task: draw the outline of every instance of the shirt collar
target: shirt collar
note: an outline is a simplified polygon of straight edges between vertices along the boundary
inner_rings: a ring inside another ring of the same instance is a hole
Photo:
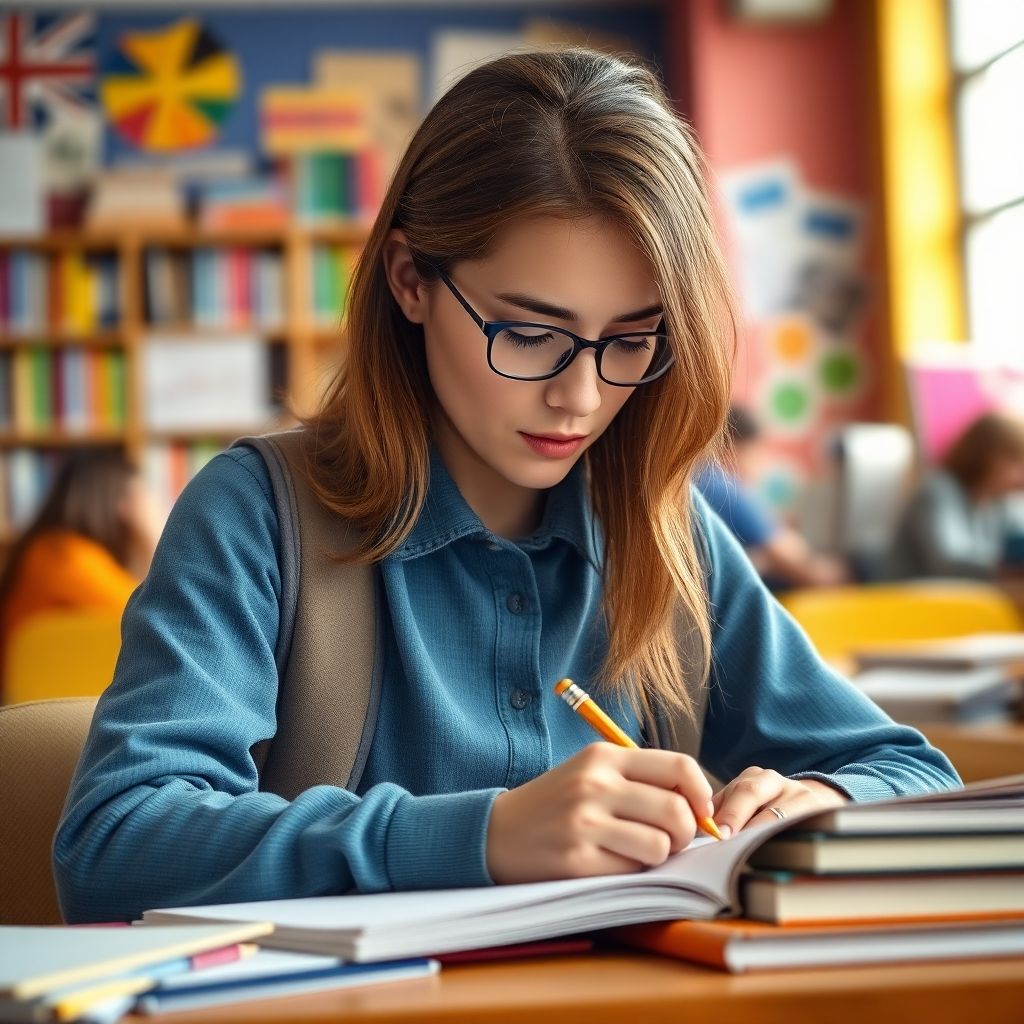
[[[501,545],[515,544],[525,550],[540,550],[558,539],[571,543],[583,558],[596,566],[600,549],[588,494],[586,469],[582,459],[575,464],[563,480],[549,490],[541,523],[529,536],[510,541],[492,534],[468,505],[448,471],[435,445],[430,446],[428,491],[420,515],[405,542],[388,557],[402,561],[429,554],[461,538],[472,537]]]

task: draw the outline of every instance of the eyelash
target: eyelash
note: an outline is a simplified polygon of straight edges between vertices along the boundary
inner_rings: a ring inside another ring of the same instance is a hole
[[[553,336],[549,334],[532,337],[523,336],[510,329],[506,329],[506,332],[511,338],[517,347],[525,348],[534,347],[548,342]],[[628,341],[624,343],[632,350],[639,350],[646,351],[650,349],[650,342],[646,340],[641,342],[637,341]]]

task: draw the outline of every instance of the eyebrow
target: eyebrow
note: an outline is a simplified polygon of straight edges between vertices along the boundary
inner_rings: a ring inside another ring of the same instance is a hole
[[[499,300],[536,314],[579,324],[581,318],[573,311],[521,293],[500,293],[495,296]],[[611,323],[627,323],[662,315],[664,311],[661,303],[657,303],[611,318]]]

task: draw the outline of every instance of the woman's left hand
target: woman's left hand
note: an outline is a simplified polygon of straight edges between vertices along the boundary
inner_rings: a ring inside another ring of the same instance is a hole
[[[780,817],[769,808],[776,808],[786,816],[794,816],[808,811],[838,806],[850,800],[845,794],[823,782],[813,779],[790,779],[771,769],[749,767],[712,797],[715,809],[714,820],[725,838],[746,827],[774,822]]]

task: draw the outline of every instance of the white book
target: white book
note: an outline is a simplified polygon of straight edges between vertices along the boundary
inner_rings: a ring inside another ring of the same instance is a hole
[[[1024,632],[980,633],[958,638],[919,642],[897,645],[887,645],[855,652],[858,665],[863,669],[886,666],[902,666],[939,667],[964,669],[1024,662]]]
[[[851,680],[855,686],[896,719],[919,722],[965,720],[1008,713],[1012,703],[1020,696],[1020,683],[1007,676],[1004,668],[999,666],[985,666],[964,670],[899,666],[870,669],[855,676]]]
[[[320,897],[146,911],[144,923],[211,922],[271,920],[277,928],[262,945],[364,961],[419,956],[534,940],[600,928],[665,919],[707,919],[740,910],[739,880],[751,855],[771,837],[800,823],[803,828],[823,828],[823,819],[841,812],[854,820],[862,810],[883,817],[891,833],[908,829],[909,810],[939,806],[956,822],[978,806],[998,802],[998,819],[1018,831],[1024,830],[1024,775],[946,793],[904,798],[871,804],[847,805],[837,811],[798,816],[740,832],[723,843],[702,837],[660,866],[637,873],[537,883],[447,890]],[[941,899],[933,906],[933,913],[942,913]]]

